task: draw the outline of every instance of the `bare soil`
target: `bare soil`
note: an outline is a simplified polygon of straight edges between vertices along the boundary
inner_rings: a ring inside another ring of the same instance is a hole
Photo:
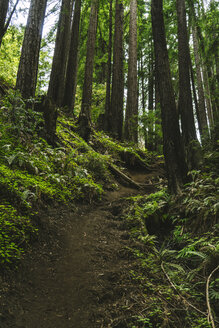
[[[39,221],[40,229],[40,238],[26,256],[17,270],[8,273],[0,279],[0,328],[75,328],[128,327],[134,313],[139,313],[142,309],[140,305],[143,299],[142,291],[136,282],[131,279],[130,271],[138,265],[129,250],[133,242],[130,237],[121,215],[123,207],[128,205],[124,197],[135,195],[139,193],[137,190],[119,185],[119,191],[108,192],[100,203],[89,205],[78,205],[74,208],[55,206],[46,209],[41,213]],[[151,174],[132,172],[132,178],[137,182],[150,184]],[[149,186],[147,193],[152,192],[153,188]]]

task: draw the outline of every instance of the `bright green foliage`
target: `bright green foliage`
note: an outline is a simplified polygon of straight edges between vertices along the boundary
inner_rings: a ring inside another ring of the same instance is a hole
[[[150,165],[150,164],[154,158],[153,154],[149,153],[147,150],[143,151],[142,152],[139,148],[132,144],[124,144],[114,140],[105,134],[101,132],[95,132],[94,139],[97,144],[100,148],[101,152],[110,154],[113,158],[118,160],[119,161],[124,161],[129,166],[135,166],[136,162],[139,162],[136,164],[141,165],[146,167]]]
[[[33,227],[28,217],[24,216],[19,216],[16,209],[12,206],[8,204],[3,204],[5,205],[0,205],[0,263],[10,263],[21,258],[23,251],[23,245],[30,240],[31,235],[36,234],[37,230]]]
[[[71,132],[75,124],[71,119],[66,119],[60,112],[60,116],[57,127],[57,133],[59,140],[57,147],[53,148],[42,138],[44,134],[44,122],[42,114],[34,111],[28,108],[17,92],[10,90],[5,98],[1,100],[0,119],[0,177],[1,201],[8,206],[0,208],[5,212],[2,216],[1,227],[2,231],[1,240],[1,254],[0,258],[9,263],[20,256],[20,238],[14,237],[11,239],[7,236],[11,235],[10,229],[15,229],[17,234],[22,233],[29,225],[29,218],[34,208],[42,202],[49,204],[53,201],[66,202],[82,199],[90,202],[94,198],[99,199],[103,192],[103,185],[107,183],[110,187],[110,174],[107,169],[107,164],[109,160],[109,156],[99,154],[81,138],[76,133]],[[15,222],[17,222],[16,229],[14,227]],[[7,234],[6,230],[8,226],[9,230]]]
[[[20,55],[20,51],[22,43],[23,35],[23,30],[21,30],[14,26],[11,26],[8,30],[3,39],[0,52],[0,79],[2,79],[13,85],[15,85]]]
[[[198,230],[200,231],[212,226],[216,223],[216,217],[218,213],[219,207],[218,199],[219,191],[219,179],[212,174],[206,173],[202,173],[199,171],[191,171],[189,176],[192,176],[193,181],[185,187],[185,190],[183,194],[182,205],[181,211],[185,210],[184,211],[184,215],[189,218],[190,229]],[[196,218],[199,217],[199,220]]]
[[[206,307],[205,292],[206,279],[217,265],[219,258],[219,249],[218,226],[215,219],[218,212],[218,205],[216,195],[216,188],[218,181],[209,176],[194,171],[190,173],[194,181],[185,187],[182,195],[177,198],[170,197],[164,189],[148,196],[129,197],[129,208],[125,212],[125,216],[131,237],[144,244],[139,244],[139,248],[133,248],[132,252],[139,261],[141,268],[130,273],[133,279],[137,280],[139,285],[144,290],[145,298],[145,310],[143,315],[134,317],[130,327],[161,327],[165,324],[169,327],[179,327],[196,327],[205,328],[210,327],[206,316],[196,311],[189,303],[204,312]],[[219,295],[217,274],[211,277],[209,292],[213,314],[216,309]],[[152,226],[160,228],[154,230],[152,235],[148,235]],[[200,227],[200,218],[204,219]]]

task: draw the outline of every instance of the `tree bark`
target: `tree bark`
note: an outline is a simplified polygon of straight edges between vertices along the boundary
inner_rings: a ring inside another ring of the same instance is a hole
[[[187,166],[185,160],[185,155],[180,134],[178,118],[174,96],[174,92],[172,84],[170,70],[165,31],[163,13],[163,9],[162,0],[152,0],[151,8],[153,37],[154,41],[155,57],[155,66],[159,91],[161,110],[163,137],[163,147],[166,165],[169,189],[171,193],[180,193],[181,187],[187,180]]]
[[[130,5],[130,15],[129,38],[129,49],[128,72],[128,86],[127,103],[125,123],[125,129],[124,134],[126,139],[135,142],[133,143],[138,143],[138,92],[137,88],[138,84],[137,79],[137,0],[131,0]]]
[[[149,63],[149,67],[148,86],[148,109],[149,113],[154,111],[154,71],[153,52],[151,48],[151,57]],[[154,150],[154,121],[153,118],[150,122],[149,120],[148,129],[148,140],[147,149],[151,151]]]
[[[0,18],[1,16],[0,23],[0,44],[1,46],[2,39],[5,33],[5,28],[6,18],[9,6],[9,0],[0,0]]]
[[[48,97],[54,102],[57,107],[62,105],[63,92],[64,92],[65,79],[66,65],[68,54],[69,46],[68,48],[69,43],[69,39],[71,18],[72,8],[71,4],[71,0],[62,0],[62,3],[59,18],[55,47],[51,72],[48,90]]]
[[[67,106],[69,111],[74,112],[74,107],[76,90],[77,82],[78,60],[79,33],[80,20],[81,12],[81,0],[76,0],[75,3],[74,15],[73,20],[71,32],[71,39],[68,60],[66,75],[65,87],[64,91],[64,95],[63,99],[62,106]]]
[[[107,72],[106,92],[105,105],[104,125],[104,128],[107,132],[109,129],[109,120],[111,104],[111,83],[112,67],[112,63],[111,65],[112,59],[112,20],[113,16],[112,7],[113,2],[114,1],[110,0],[109,17],[109,33],[108,52]]]
[[[114,37],[113,60],[113,69],[112,84],[111,105],[111,109],[109,119],[109,131],[112,132],[112,135],[120,140],[122,139],[123,119],[123,107],[124,85],[124,73],[123,62],[124,58],[123,43],[124,14],[123,1],[121,0],[116,0],[115,28]]]
[[[177,8],[177,12],[178,34],[178,57],[179,79],[179,95],[178,108],[181,119],[182,133],[183,141],[185,146],[187,162],[190,170],[198,167],[198,156],[196,153],[197,147],[196,143],[194,146],[194,141],[198,143],[195,126],[193,109],[191,89],[190,80],[190,53],[187,32],[187,30],[185,0],[176,0]]]
[[[79,132],[82,138],[89,140],[91,125],[91,112],[92,90],[93,70],[94,64],[95,46],[97,26],[98,12],[98,0],[92,0],[91,5],[91,9],[89,26],[88,30],[87,49],[85,69],[84,82],[83,87],[82,102],[81,109],[78,122],[79,126]]]
[[[196,26],[193,26],[192,30],[193,42],[194,53],[196,69],[197,84],[198,92],[198,121],[199,129],[202,140],[203,142],[203,137],[206,132],[208,136],[208,128],[206,111],[205,102],[203,83],[201,71],[201,59],[199,53],[199,47],[198,43],[197,30]]]
[[[210,90],[209,81],[211,80],[211,76],[210,67],[209,63],[206,63],[202,65],[203,79],[204,83],[205,97],[209,124],[212,129],[214,125],[213,110],[214,105],[213,102],[212,90]],[[200,48],[202,56],[206,59],[205,49],[204,40],[201,30],[201,29],[197,21],[194,4],[191,0],[191,11],[197,31],[197,35],[200,42]],[[202,6],[202,10],[203,12],[203,8]],[[206,62],[209,60],[205,60]]]
[[[39,58],[40,46],[42,35],[43,26],[47,1],[48,0],[42,0],[34,1],[36,0],[31,0],[27,23],[25,31],[24,37],[21,54],[18,71],[17,75],[16,88],[20,90],[22,96],[27,99],[35,96],[36,85],[37,81],[38,66]]]

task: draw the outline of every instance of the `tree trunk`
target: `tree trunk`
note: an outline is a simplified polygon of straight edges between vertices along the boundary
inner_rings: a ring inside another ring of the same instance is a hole
[[[140,80],[138,81],[142,83],[141,84],[139,87],[139,91],[141,87],[142,105],[142,112],[143,116],[145,119],[143,123],[143,128],[144,144],[146,149],[147,147],[148,140],[147,136],[147,132],[146,115],[146,103],[145,86],[145,77],[143,63],[143,52],[141,48],[140,66],[141,75],[140,73],[141,82]]]
[[[205,98],[204,93],[202,76],[201,71],[201,59],[199,54],[199,50],[197,34],[197,30],[195,26],[194,25],[192,29],[193,43],[195,60],[196,70],[197,83],[198,91],[198,121],[199,129],[202,140],[205,133],[208,135],[208,128],[206,112],[205,103]]]
[[[0,0],[0,17],[2,17],[2,19],[0,22],[0,45],[1,47],[2,40],[5,34],[6,33],[11,21],[13,15],[19,2],[19,0],[16,0],[16,1],[11,11],[7,20],[6,22],[6,18],[9,5],[9,1],[7,0]]]
[[[129,49],[128,72],[128,86],[127,103],[125,123],[125,132],[124,130],[125,138],[138,144],[138,91],[137,84],[138,86],[137,79],[137,0],[131,0],[130,5],[130,15],[129,38]]]
[[[23,97],[27,99],[35,96],[38,68],[39,56],[41,39],[46,7],[47,0],[42,0],[34,1],[36,0],[31,0],[27,23],[25,31],[24,37],[21,54],[18,71],[17,75],[16,88],[19,89]]]
[[[161,138],[159,136],[159,127],[158,127],[160,124],[160,99],[158,83],[158,79],[156,69],[156,67],[154,71],[155,89],[155,109],[156,113],[155,124],[155,139],[154,150],[157,151],[158,151],[159,147],[161,142],[160,141]]]
[[[151,57],[149,63],[149,67],[148,86],[148,109],[149,113],[154,111],[154,69],[153,56],[153,52],[151,48]],[[154,121],[152,117],[148,124],[148,140],[147,149],[151,151],[154,150]]]
[[[62,106],[62,101],[64,89],[65,80],[66,64],[68,55],[68,51],[70,27],[72,9],[71,4],[71,0],[62,0],[62,3],[59,18],[55,47],[51,72],[48,90],[48,97],[58,106]]]
[[[9,6],[9,0],[0,0],[0,18],[1,16],[0,23],[0,44],[1,46],[2,39],[5,33],[5,26],[6,18]]]
[[[109,129],[109,118],[110,114],[111,98],[111,80],[112,70],[112,66],[111,61],[112,63],[112,20],[113,16],[112,9],[112,5],[113,1],[111,0],[110,0],[109,19],[109,34],[108,53],[107,72],[106,92],[105,105],[104,125],[104,128],[107,132]]]
[[[84,80],[82,99],[81,111],[80,112],[78,124],[79,124],[79,132],[82,138],[89,140],[91,125],[91,112],[92,90],[93,71],[94,63],[95,48],[96,34],[97,27],[98,11],[98,0],[92,0],[91,5],[91,9],[89,26],[88,30],[87,49]]]
[[[212,95],[210,89],[209,83],[211,76],[210,67],[208,63],[202,65],[203,79],[204,82],[205,96],[207,111],[208,116],[209,124],[211,128],[214,126],[214,122],[212,106]],[[196,25],[197,35],[200,42],[200,48],[202,55],[206,60],[205,50],[204,39],[202,34],[201,29],[197,21],[196,13],[195,12],[194,4],[191,0],[191,12],[193,16],[195,27]],[[202,9],[203,11],[203,6]]]
[[[196,133],[193,110],[192,98],[190,80],[190,53],[188,41],[187,30],[186,17],[185,0],[176,0],[177,8],[177,12],[178,34],[178,56],[179,78],[179,95],[178,108],[181,118],[182,134],[186,152],[186,157],[189,169],[193,169],[198,167],[198,154],[196,154],[198,148],[196,144],[194,146],[194,141],[198,143]]]
[[[124,14],[123,4],[122,0],[116,0],[115,28],[114,37],[113,60],[113,69],[112,86],[111,105],[111,109],[109,119],[109,131],[112,132],[112,135],[120,140],[122,139],[123,117],[123,107],[124,85],[124,75],[123,62],[124,58],[123,43]]]
[[[74,110],[75,97],[76,91],[77,81],[78,59],[79,33],[80,20],[81,12],[81,0],[76,0],[75,3],[74,15],[73,20],[71,32],[71,39],[68,60],[66,75],[65,87],[63,100],[62,105],[62,107],[67,106],[69,111],[73,112]]]
[[[187,181],[187,164],[186,166],[184,151],[180,134],[178,118],[174,96],[174,92],[172,84],[170,71],[168,53],[167,49],[163,13],[163,9],[162,0],[152,0],[151,10],[152,20],[152,26],[155,54],[155,64],[160,100],[162,120],[163,139],[164,153],[166,165],[169,189],[173,193],[179,193],[183,184]]]

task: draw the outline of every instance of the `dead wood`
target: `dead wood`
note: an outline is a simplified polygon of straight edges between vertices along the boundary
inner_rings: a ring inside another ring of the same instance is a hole
[[[118,177],[122,179],[131,186],[135,188],[140,189],[142,188],[140,184],[137,183],[126,175],[113,165],[109,163],[108,166],[111,172]]]

